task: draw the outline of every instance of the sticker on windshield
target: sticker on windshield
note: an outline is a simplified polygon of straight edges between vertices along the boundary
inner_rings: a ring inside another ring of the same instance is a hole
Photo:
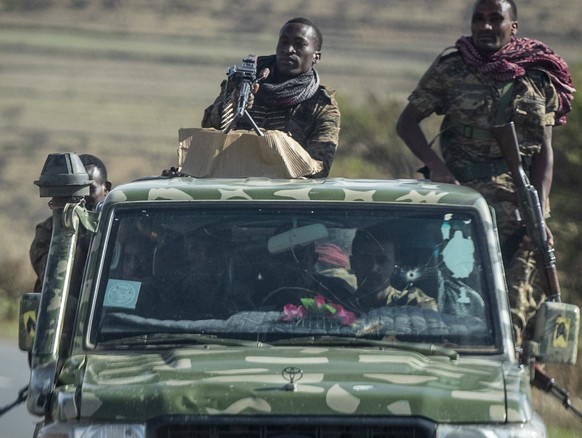
[[[118,307],[131,309],[135,309],[141,286],[141,282],[134,281],[110,279],[107,284],[105,295],[104,304],[105,307]]]

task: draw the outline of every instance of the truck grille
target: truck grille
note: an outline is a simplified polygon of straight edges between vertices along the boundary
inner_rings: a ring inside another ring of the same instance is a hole
[[[346,423],[345,419],[332,421],[332,420],[317,424],[308,424],[291,417],[287,417],[274,424],[253,424],[249,423],[239,424],[234,420],[228,423],[216,424],[164,424],[156,427],[154,434],[148,434],[148,437],[163,438],[200,438],[204,437],[219,438],[427,438],[434,437],[436,428],[434,424],[425,420],[396,421],[395,424],[381,424],[364,420],[356,421],[352,424]]]

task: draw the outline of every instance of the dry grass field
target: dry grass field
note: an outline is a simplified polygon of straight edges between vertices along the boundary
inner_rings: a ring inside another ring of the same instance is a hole
[[[324,83],[336,89],[339,97],[355,105],[364,105],[371,96],[404,100],[435,56],[469,30],[470,0],[320,0],[316,1],[220,0],[0,0],[0,230],[0,274],[3,286],[19,294],[32,286],[33,280],[27,254],[36,223],[51,213],[32,182],[38,178],[47,154],[57,152],[93,153],[105,159],[114,185],[141,176],[155,174],[175,163],[178,128],[199,126],[204,107],[214,99],[227,66],[239,63],[248,53],[265,54],[273,52],[281,23],[294,16],[306,16],[318,24],[324,33],[323,57],[318,69]],[[520,5],[520,34],[546,41],[572,65],[582,63],[581,0],[542,1],[531,0]],[[556,424],[576,425],[558,404],[543,413]],[[336,162],[346,177],[385,176],[342,166],[341,145]]]

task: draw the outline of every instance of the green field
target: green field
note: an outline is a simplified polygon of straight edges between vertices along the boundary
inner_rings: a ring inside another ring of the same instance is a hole
[[[320,0],[314,3],[303,0],[272,1],[104,0],[0,0],[0,208],[0,280],[0,297],[16,296],[31,288],[34,280],[27,256],[36,223],[51,213],[32,181],[38,178],[47,154],[57,152],[95,153],[106,161],[114,186],[140,176],[156,174],[175,163],[178,128],[199,126],[204,107],[214,99],[227,67],[239,63],[248,53],[265,54],[274,52],[277,32],[284,21],[295,16],[307,16],[320,26],[324,35],[323,57],[318,69],[325,84],[336,89],[341,101],[362,108],[372,99],[392,98],[403,102],[434,57],[468,30],[469,1],[447,0]],[[551,3],[535,0],[520,5],[520,34],[545,40],[572,65],[582,64],[581,41],[582,8],[578,0],[565,0]],[[394,174],[362,162],[358,167],[345,158],[353,144],[341,144],[332,175],[351,177],[415,177],[411,174]],[[559,403],[544,398],[539,408],[548,422],[566,429],[552,436],[568,436],[566,430],[581,430]],[[562,380],[580,388],[580,365],[557,370]],[[0,304],[0,316],[10,316],[15,310],[5,298]],[[397,140],[386,137],[386,154]],[[572,233],[582,234],[574,221]]]

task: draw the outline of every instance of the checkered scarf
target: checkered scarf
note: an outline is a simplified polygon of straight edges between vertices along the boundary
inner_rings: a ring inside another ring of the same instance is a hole
[[[266,107],[278,107],[295,105],[312,97],[317,91],[320,84],[319,76],[314,68],[296,77],[279,83],[274,83],[266,81],[262,83],[257,94],[257,99],[261,101]],[[276,68],[275,55],[268,57],[269,64],[263,65],[267,67],[273,72]]]
[[[575,90],[568,66],[565,61],[544,43],[533,39],[513,37],[507,44],[487,58],[483,57],[476,48],[471,37],[463,36],[456,42],[456,46],[469,66],[497,81],[506,82],[524,75],[529,68],[545,71],[549,76],[558,93],[560,105],[556,115],[556,124],[566,124],[566,115],[571,109],[571,104]]]

